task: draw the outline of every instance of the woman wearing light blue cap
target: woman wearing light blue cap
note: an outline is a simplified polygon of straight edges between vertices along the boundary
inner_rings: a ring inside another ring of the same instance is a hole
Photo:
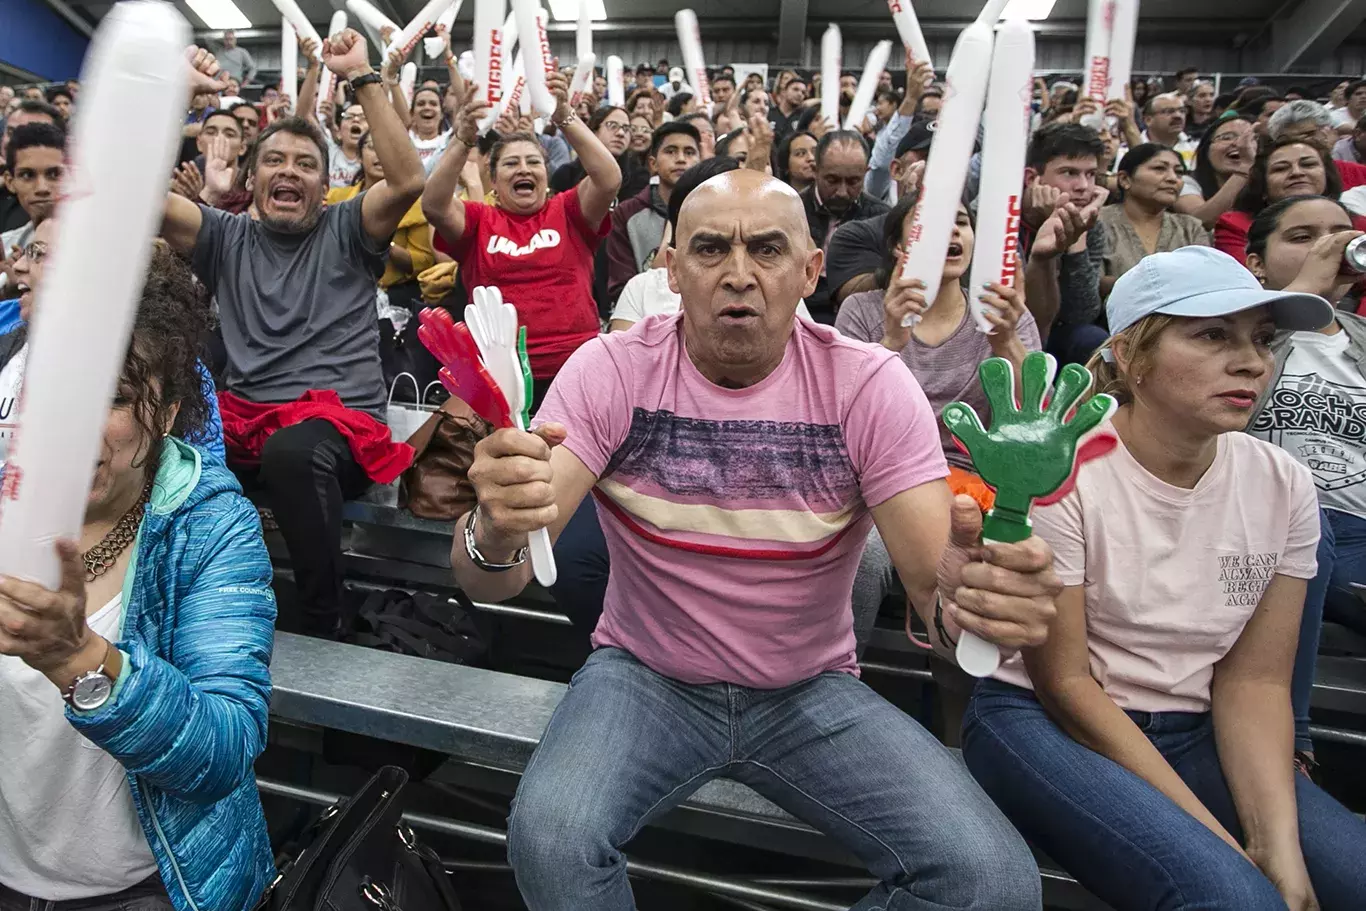
[[[965,718],[963,742],[966,764],[1023,834],[1116,909],[1199,908],[1233,911],[1358,909],[1366,892],[1366,825],[1304,776],[1294,774],[1290,679],[1307,580],[1314,577],[1320,517],[1311,474],[1285,452],[1242,432],[1272,374],[1271,344],[1277,329],[1314,330],[1331,320],[1331,306],[1314,294],[1266,291],[1236,260],[1210,248],[1191,247],[1147,257],[1116,282],[1106,308],[1113,336],[1091,365],[1099,387],[1122,403],[1112,422],[1119,445],[1111,455],[1083,466],[1072,494],[1033,513],[1034,531],[1051,545],[1064,590],[1048,643],[1010,661],[977,688]]]

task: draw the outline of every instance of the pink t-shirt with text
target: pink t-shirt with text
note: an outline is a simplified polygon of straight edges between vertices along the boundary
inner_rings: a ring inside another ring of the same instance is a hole
[[[630,330],[591,340],[574,353],[555,381],[536,420],[561,422],[569,429],[565,446],[599,478],[595,493],[612,564],[603,614],[593,638],[594,645],[620,647],[662,675],[690,684],[725,682],[760,688],[780,688],[832,670],[856,673],[850,590],[871,524],[869,508],[947,473],[933,413],[916,380],[889,350],[845,339],[832,329],[797,319],[781,365],[760,383],[742,390],[717,387],[701,375],[685,352],[681,315],[647,317]]]
[[[1236,642],[1275,574],[1310,580],[1315,574],[1320,523],[1314,483],[1308,470],[1282,449],[1239,432],[1220,435],[1216,459],[1193,489],[1174,488],[1147,472],[1121,443],[1113,454],[1082,466],[1074,491],[1056,504],[1032,511],[1033,530],[1054,548],[1056,570],[1064,586],[1083,586],[1091,674],[1121,709],[1150,712],[1208,712],[1214,668]],[[997,671],[996,678],[1023,687],[1032,687],[1018,654]]]

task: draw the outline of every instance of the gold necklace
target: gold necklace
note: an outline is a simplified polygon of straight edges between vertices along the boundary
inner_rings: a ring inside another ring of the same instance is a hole
[[[136,502],[120,519],[98,544],[82,554],[86,572],[86,583],[92,582],[104,574],[116,564],[120,556],[136,538],[143,515],[143,511],[150,497],[154,479],[149,476],[141,494]]]

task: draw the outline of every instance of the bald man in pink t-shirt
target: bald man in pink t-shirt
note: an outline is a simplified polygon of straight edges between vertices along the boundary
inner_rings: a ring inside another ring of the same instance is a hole
[[[1048,547],[1038,540],[990,547],[990,566],[980,562],[980,516],[971,502],[952,503],[934,415],[914,378],[891,353],[793,317],[798,302],[816,286],[824,256],[811,242],[801,201],[790,188],[754,171],[734,171],[704,182],[683,205],[667,256],[671,288],[682,296],[681,315],[647,318],[628,331],[589,341],[570,358],[548,394],[535,434],[501,430],[479,444],[470,474],[480,505],[458,523],[451,559],[458,582],[471,597],[497,600],[515,595],[529,580],[526,533],[547,526],[553,540],[585,496],[595,496],[610,555],[611,575],[593,654],[574,679],[525,774],[509,822],[509,858],[531,911],[625,911],[635,906],[620,849],[642,826],[716,776],[740,780],[852,850],[880,881],[856,909],[939,906],[1000,911],[1041,907],[1039,876],[1028,847],[945,748],[920,726],[858,681],[850,605],[851,585],[869,529],[876,524],[915,608],[930,629],[939,619],[950,642],[967,628],[1009,651],[1043,642],[1058,587]]]

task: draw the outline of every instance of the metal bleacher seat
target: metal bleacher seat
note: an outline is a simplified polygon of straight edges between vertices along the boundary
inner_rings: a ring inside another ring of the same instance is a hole
[[[442,770],[463,787],[510,795],[565,688],[558,682],[418,659],[280,633],[272,668],[274,682],[273,719],[291,725],[338,730],[436,751],[452,758]],[[454,524],[418,519],[399,507],[395,488],[375,488],[364,498],[346,503],[344,514],[351,526],[345,552],[349,579],[363,588],[388,586],[438,592],[455,588],[447,558]],[[854,859],[825,837],[739,783],[717,779],[654,825],[693,836],[851,867],[846,886],[870,881]],[[846,907],[806,893],[751,892],[758,880],[736,880],[632,860],[633,874],[704,888],[759,907],[826,908]],[[1366,716],[1366,660],[1321,657],[1313,705],[1331,717]],[[864,671],[928,682],[933,678],[924,652],[913,648],[899,630],[877,630]],[[523,629],[551,629],[569,624],[547,594],[534,585],[512,604],[475,604],[479,610],[524,624]],[[1043,856],[1039,857],[1048,907],[1089,911],[1106,907]],[[500,830],[414,812],[410,823],[461,838],[496,844],[506,837]],[[262,793],[325,804],[335,797],[292,784],[262,779]],[[1366,734],[1352,725],[1313,726],[1314,738],[1366,747]],[[288,556],[275,547],[278,571],[288,578]]]
[[[464,784],[508,790],[523,770],[566,688],[562,684],[404,656],[282,633],[277,635],[272,670],[273,683],[272,716],[277,721],[350,732],[445,753],[463,769]],[[719,779],[701,788],[685,805],[659,822],[662,826],[694,835],[860,868],[853,858],[825,837],[741,784]],[[1087,911],[1105,907],[1046,861],[1041,863],[1049,906]],[[466,825],[436,825],[433,819],[416,813],[412,822],[449,833],[490,840],[502,834]],[[262,779],[262,793],[307,799],[308,789]],[[792,907],[844,907],[816,902]]]

